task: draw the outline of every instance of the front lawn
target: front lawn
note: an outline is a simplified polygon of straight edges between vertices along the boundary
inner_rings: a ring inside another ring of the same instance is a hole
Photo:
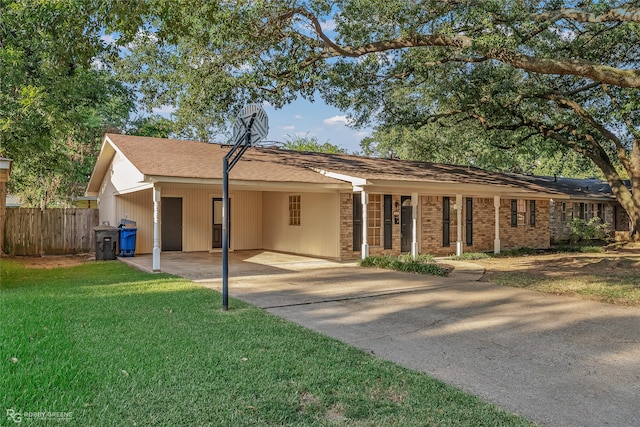
[[[6,410],[20,415],[27,425],[235,426],[250,425],[330,425],[387,426],[466,425],[470,426],[529,425],[528,421],[507,413],[429,377],[376,358],[347,345],[305,329],[234,299],[229,312],[220,311],[220,294],[170,275],[152,275],[136,271],[119,262],[94,262],[70,268],[27,269],[17,261],[2,259],[0,273],[0,306],[2,310],[0,377],[4,421]]]
[[[473,261],[485,267],[486,271],[484,279],[500,285],[517,287],[549,293],[568,296],[626,306],[640,307],[640,253],[610,252],[562,253],[542,255],[521,256],[512,258],[490,258]]]

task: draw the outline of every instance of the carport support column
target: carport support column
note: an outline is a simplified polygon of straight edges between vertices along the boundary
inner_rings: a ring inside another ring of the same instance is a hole
[[[456,255],[461,256],[463,252],[462,229],[462,207],[463,199],[462,194],[456,194],[456,205],[457,207],[456,212],[457,216],[456,227],[457,231],[456,250]]]
[[[367,212],[368,204],[368,194],[364,189],[361,193],[362,211],[362,245],[361,258],[364,259],[369,256],[368,233],[368,216]]]
[[[417,221],[418,217],[418,193],[411,193],[412,213],[412,243],[411,250],[412,258],[416,259],[418,255]]]
[[[499,213],[500,207],[500,196],[494,196],[494,203],[495,217],[494,221],[495,225],[494,253],[499,254],[501,250],[500,235],[500,217]]]
[[[161,251],[160,246],[160,232],[161,210],[161,191],[159,187],[154,186],[153,191],[153,239],[152,262],[152,271],[160,271],[160,255]]]

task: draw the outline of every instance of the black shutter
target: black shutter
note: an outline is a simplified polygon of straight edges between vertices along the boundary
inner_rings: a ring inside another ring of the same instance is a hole
[[[535,227],[536,223],[536,201],[534,200],[530,200],[529,204],[530,206],[530,226]]]
[[[518,223],[517,201],[517,199],[512,199],[511,202],[511,226],[513,227],[517,227]]]
[[[466,209],[465,213],[466,221],[466,242],[467,246],[473,246],[473,199],[467,196],[466,201]]]
[[[353,195],[353,251],[360,251],[362,247],[362,204],[360,192]]]
[[[392,249],[392,222],[393,224],[392,215],[392,195],[384,195],[384,249]]]
[[[442,215],[443,223],[442,222],[443,229],[443,247],[447,247],[450,246],[450,197],[443,197],[443,217]]]
[[[599,203],[597,204],[598,214],[597,212],[598,217],[601,221],[601,223],[605,223],[604,212],[604,207],[603,203]]]

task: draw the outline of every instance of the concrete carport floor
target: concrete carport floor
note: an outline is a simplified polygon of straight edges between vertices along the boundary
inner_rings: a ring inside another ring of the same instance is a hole
[[[478,280],[483,272],[469,263],[449,262],[457,268],[450,277],[444,278],[357,267],[355,263],[341,263],[269,252],[251,251],[230,254],[229,296],[241,299],[282,317],[360,348],[370,353],[453,384],[502,408],[522,415],[542,425],[559,426],[640,426],[640,310],[500,286]],[[163,271],[189,278],[220,291],[220,254],[163,254]],[[142,264],[144,256],[127,259]]]

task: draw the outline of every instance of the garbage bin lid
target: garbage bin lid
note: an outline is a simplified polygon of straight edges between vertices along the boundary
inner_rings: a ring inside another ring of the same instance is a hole
[[[107,225],[102,225],[94,227],[93,226],[93,230],[96,231],[117,230],[117,228],[113,226]]]

